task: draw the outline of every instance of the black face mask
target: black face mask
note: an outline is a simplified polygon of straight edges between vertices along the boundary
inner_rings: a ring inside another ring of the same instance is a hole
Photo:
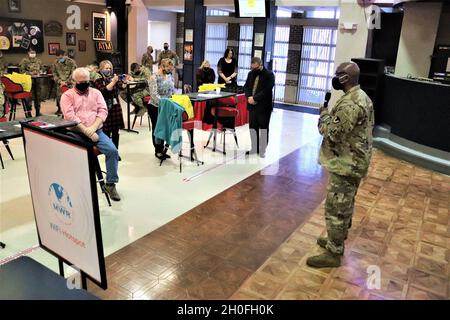
[[[136,71],[135,70],[134,75],[139,76],[141,73],[141,71]]]
[[[332,81],[332,85],[335,90],[344,90],[344,86],[340,81],[338,76],[334,76],[336,77],[333,77]]]
[[[170,47],[166,46],[163,48],[167,51],[169,48]]]
[[[83,82],[81,83],[77,83],[75,87],[76,87],[77,91],[81,93],[85,93],[88,89],[90,84],[88,83],[90,82]]]
[[[209,71],[210,68],[208,67],[204,67],[203,70],[205,71]]]

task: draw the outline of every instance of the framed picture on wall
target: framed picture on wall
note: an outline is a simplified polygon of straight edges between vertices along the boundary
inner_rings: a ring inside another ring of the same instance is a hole
[[[8,2],[8,11],[12,13],[20,13],[21,11],[21,0],[7,0]]]
[[[76,46],[76,33],[72,33],[68,32],[66,34],[66,45],[71,46]]]
[[[56,55],[56,53],[59,49],[60,51],[60,44],[58,43],[48,43],[48,51],[49,55]]]
[[[107,19],[106,14],[102,13],[93,12],[92,15],[93,40],[98,41],[107,40],[107,25],[106,27]]]
[[[41,53],[45,51],[43,32],[43,26],[42,21],[34,20],[28,20],[17,18],[6,18],[0,17],[0,49],[6,51],[3,53],[26,53],[30,48],[34,49],[37,53]]]
[[[81,52],[85,52],[86,50],[86,41],[84,40],[79,40],[78,43],[78,50]]]
[[[193,59],[193,45],[191,44],[185,44],[184,47],[184,60],[188,61],[192,61]]]
[[[75,57],[75,49],[70,48],[70,49],[67,50],[67,53],[68,57],[74,59]]]

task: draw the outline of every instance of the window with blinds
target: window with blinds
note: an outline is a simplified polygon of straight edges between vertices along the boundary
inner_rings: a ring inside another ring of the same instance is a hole
[[[209,61],[211,68],[213,68],[216,74],[216,82],[218,77],[217,70],[217,65],[220,58],[222,58],[225,51],[227,47],[228,29],[228,24],[207,23],[206,28],[206,44],[205,59]]]
[[[298,103],[300,104],[319,107],[323,104],[325,93],[331,90],[331,80],[334,74],[334,61],[336,48],[337,28],[312,27],[306,26],[305,25],[303,35],[300,68],[299,80]]]
[[[285,86],[288,55],[290,28],[289,26],[277,26],[275,32],[275,37],[273,57],[273,69],[275,76],[275,100],[280,101],[284,101]]]
[[[212,9],[208,9],[206,12],[206,15],[209,16],[229,16],[229,12],[228,11]]]
[[[252,50],[253,32],[253,25],[240,25],[240,36],[239,45],[238,68],[238,77],[237,81],[239,85],[243,86],[247,78],[248,73],[250,70]]]

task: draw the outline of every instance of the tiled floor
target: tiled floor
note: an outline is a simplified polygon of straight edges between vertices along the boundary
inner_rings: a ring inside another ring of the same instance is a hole
[[[323,200],[326,175],[314,161],[317,149],[306,147],[300,149],[281,160],[279,173],[275,176],[254,175],[213,198],[170,223],[107,258],[110,287],[106,292],[92,289],[99,297],[111,299],[300,299],[449,299],[450,223],[449,217],[450,193],[450,178],[414,166],[387,156],[380,152],[375,152],[369,174],[360,187],[352,228],[347,241],[343,266],[336,269],[314,269],[305,265],[306,258],[322,250],[315,243],[317,237],[326,233],[323,215]],[[368,266],[377,266],[381,271],[380,289],[367,289]]]
[[[199,167],[187,161],[183,161],[183,172],[179,173],[178,160],[176,155],[161,166],[154,156],[146,118],[141,126],[136,125],[139,134],[121,131],[120,145],[119,149],[122,159],[119,165],[120,181],[117,188],[123,200],[108,207],[104,197],[99,197],[104,250],[107,256],[153,231],[256,172],[273,163],[272,169],[276,170],[277,160],[302,146],[319,144],[319,136],[316,129],[317,116],[280,110],[274,110],[271,123],[271,140],[266,159],[255,158],[245,159],[244,152],[249,146],[248,125],[237,128],[240,149],[236,149],[233,139],[227,136],[227,146],[228,154],[214,153],[202,147],[206,142],[209,132],[195,131],[195,141],[199,158],[206,163]],[[14,161],[9,158],[4,147],[0,144],[0,150],[4,156],[5,169],[0,171],[0,239],[7,244],[6,249],[0,250],[0,263],[19,252],[33,248],[38,243],[29,188],[22,139],[12,139],[10,145],[15,157]],[[41,249],[37,249],[30,253],[31,257],[57,271],[58,265],[56,259]],[[43,104],[43,113],[52,114],[56,109],[53,100]],[[100,164],[104,166],[104,161],[100,158]]]
[[[434,173],[376,152],[373,159],[369,175],[363,182],[359,191],[353,225],[347,243],[344,264],[341,268],[316,270],[305,266],[306,257],[321,251],[315,243],[317,236],[325,234],[322,203],[325,195],[327,173],[316,163],[319,141],[316,128],[317,116],[276,110],[273,117],[270,149],[265,161],[241,162],[241,154],[230,154],[226,158],[199,149],[200,156],[208,163],[201,168],[187,164],[181,176],[174,162],[162,167],[152,160],[147,127],[139,128],[140,134],[123,133],[121,144],[122,161],[120,165],[121,182],[118,189],[125,200],[108,209],[101,198],[100,209],[109,289],[104,291],[90,285],[90,290],[103,299],[409,299],[450,299],[449,263],[450,259],[450,177]],[[11,142],[17,161],[8,161],[6,170],[2,171],[0,210],[0,238],[8,243],[7,250],[0,250],[0,259],[37,244],[21,140]],[[368,266],[379,266],[381,273],[381,288],[369,290],[366,285]],[[40,262],[56,269],[55,259],[37,250],[30,255]],[[246,147],[245,128],[238,134],[242,145]],[[199,134],[195,139],[200,142],[208,136]],[[170,194],[184,194],[179,199]]]
[[[322,251],[315,243],[317,236],[326,234],[323,216],[323,205],[319,206],[307,221],[300,226],[276,251],[240,288],[231,298],[236,299],[406,299],[450,299],[450,211],[450,178],[425,170],[376,152],[373,160],[368,178],[362,183],[357,198],[357,204],[352,227],[347,241],[343,266],[336,269],[316,269],[308,267],[305,262],[307,257]],[[368,266],[377,266],[381,272],[381,289],[369,289],[366,284],[368,276],[367,270]]]
[[[257,173],[216,196],[155,231],[106,258],[109,288],[106,292],[93,288],[93,292],[102,298],[159,299],[225,299],[230,297],[252,273],[258,269],[322,200],[326,177],[317,163],[317,149],[307,145],[282,159],[278,175],[264,175]]]

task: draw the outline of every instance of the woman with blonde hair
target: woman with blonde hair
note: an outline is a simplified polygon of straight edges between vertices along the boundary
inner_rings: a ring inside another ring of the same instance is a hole
[[[198,69],[196,73],[197,87],[199,87],[204,84],[207,84],[214,83],[215,79],[215,74],[214,69],[210,68],[210,64],[208,60],[204,60]]]
[[[119,80],[118,76],[113,73],[113,64],[108,60],[100,61],[99,70],[99,76],[95,81],[95,88],[101,92],[108,108],[108,115],[103,125],[103,130],[106,135],[111,138],[117,149],[119,148],[119,131],[124,128],[124,123],[121,105],[119,102],[119,90],[124,88],[125,86],[122,81]]]
[[[171,157],[164,152],[164,143],[157,143],[154,134],[154,130],[156,127],[158,115],[158,110],[160,99],[165,98],[170,98],[175,92],[174,80],[172,75],[174,67],[172,59],[166,58],[161,60],[158,71],[150,77],[149,86],[151,99],[148,107],[148,111],[152,126],[152,139],[155,150],[155,156],[160,160]]]

